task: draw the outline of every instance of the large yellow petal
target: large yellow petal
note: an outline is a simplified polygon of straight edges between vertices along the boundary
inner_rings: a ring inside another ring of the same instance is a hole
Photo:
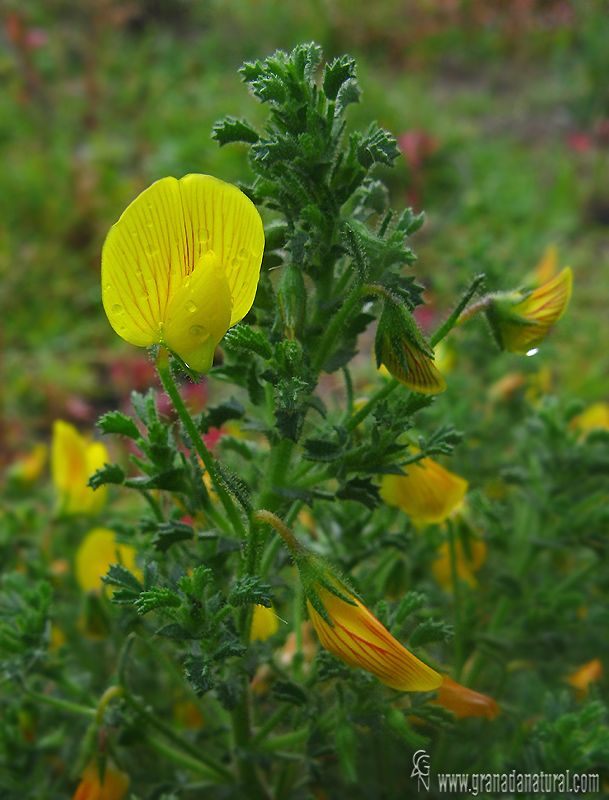
[[[215,345],[220,341],[228,329],[231,318],[231,296],[228,281],[215,253],[210,250],[202,255],[194,270],[185,277],[182,284],[169,301],[166,318],[161,335],[161,341],[172,351],[178,355],[191,367],[202,372],[208,371],[212,364]]]
[[[244,317],[252,306],[257,289],[264,246],[264,233],[261,218],[256,208],[246,195],[236,187],[210,176],[193,174],[185,176],[180,182],[184,206],[184,213],[192,231],[192,245],[198,257],[209,249],[216,253],[228,279],[233,304],[230,325],[234,325]]]
[[[169,298],[180,286],[184,277],[194,266],[195,255],[192,249],[192,234],[185,218],[179,182],[174,178],[168,177],[156,182],[138,196],[127,208],[107,236],[102,253],[102,298],[105,311],[112,326],[119,335],[134,345],[143,346],[160,343],[160,325],[165,319]]]

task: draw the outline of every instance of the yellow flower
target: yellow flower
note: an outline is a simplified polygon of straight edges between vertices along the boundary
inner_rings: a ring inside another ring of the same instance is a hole
[[[442,684],[438,690],[438,696],[429,704],[441,706],[454,713],[457,719],[469,717],[485,717],[492,721],[501,711],[496,702],[490,697],[474,691],[457,683],[445,674]]]
[[[579,430],[587,434],[591,431],[600,429],[609,431],[609,405],[605,402],[598,402],[591,405],[571,421],[570,426],[573,429]]]
[[[462,501],[468,489],[468,481],[445,469],[427,456],[417,462],[407,466],[408,473],[404,475],[387,474],[382,476],[380,494],[384,502],[391,506],[399,507],[408,514],[415,525],[424,525],[444,522],[451,513]]]
[[[250,631],[250,641],[267,641],[278,629],[278,619],[273,608],[268,608],[262,605],[254,605]]]
[[[317,583],[313,588],[331,624],[327,622],[307,598],[307,605],[311,619],[323,647],[351,666],[359,667],[373,674],[383,683],[392,688],[403,691],[428,691],[438,688],[442,680],[441,676],[413,655],[395,639],[372,613],[343,586],[338,587],[348,600],[343,599]]]
[[[582,699],[588,695],[590,684],[601,680],[603,676],[603,668],[600,660],[596,658],[585,664],[579,668],[566,679],[569,684],[575,688],[577,698]]]
[[[572,288],[572,271],[568,266],[551,280],[525,296],[518,293],[495,294],[490,301],[486,313],[498,343],[502,349],[515,353],[527,353],[539,345],[545,338],[549,330],[562,316],[570,300]]]
[[[109,758],[106,762],[103,779],[101,783],[97,759],[92,759],[82,772],[81,781],[74,794],[73,800],[122,800],[126,794],[129,787],[130,780],[128,775],[117,768]]]
[[[484,541],[469,537],[467,553],[461,541],[457,539],[455,543],[456,567],[458,579],[465,581],[473,588],[476,584],[476,579],[474,575],[482,566],[486,558],[487,549]],[[452,578],[450,549],[449,542],[445,542],[438,550],[438,556],[432,564],[432,570],[437,583],[447,589],[452,589]]]
[[[100,591],[103,585],[101,578],[105,576],[111,564],[119,563],[134,574],[140,580],[144,579],[141,570],[135,567],[136,550],[132,546],[116,542],[116,534],[110,529],[99,527],[90,531],[82,541],[77,551],[75,561],[75,572],[78,583],[84,591]]]
[[[61,513],[69,514],[84,513],[94,514],[99,512],[105,504],[107,497],[107,487],[101,487],[95,491],[87,485],[89,477],[110,459],[106,448],[101,442],[90,442],[84,437],[80,435],[74,426],[61,420],[56,420],[53,426],[53,432],[51,454],[51,466],[52,478],[59,497],[59,509]]]
[[[102,298],[105,311],[114,330],[127,341],[137,346],[164,345],[193,369],[204,373],[212,367],[214,349],[230,327],[240,321],[250,310],[256,294],[264,245],[264,236],[261,218],[253,203],[236,187],[210,176],[191,174],[179,180],[169,177],[159,180],[139,195],[128,207],[107,235],[102,254]]]

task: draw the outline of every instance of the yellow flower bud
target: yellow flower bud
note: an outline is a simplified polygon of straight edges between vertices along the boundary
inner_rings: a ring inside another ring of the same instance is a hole
[[[566,680],[575,690],[576,696],[580,699],[585,698],[589,692],[590,684],[601,680],[603,676],[603,668],[600,659],[596,658],[588,662],[569,675]]]
[[[486,313],[497,341],[502,349],[515,353],[528,353],[544,340],[549,330],[562,316],[570,300],[572,288],[572,270],[567,266],[552,280],[523,297],[517,293],[511,294],[499,294],[492,296],[487,308]]]
[[[343,586],[339,587],[341,593],[348,597],[351,602],[343,599],[317,583],[314,590],[331,624],[327,622],[308,599],[307,605],[311,619],[323,647],[351,666],[359,667],[371,673],[387,686],[402,691],[428,691],[437,688],[442,680],[441,676],[417,658],[398,642],[362,603]]]
[[[137,346],[164,345],[194,370],[205,372],[211,369],[215,347],[230,327],[240,321],[252,307],[257,288],[264,245],[264,234],[261,218],[253,203],[236,187],[210,176],[191,174],[179,180],[169,177],[157,181],[132,202],[109,232],[102,253],[102,298],[105,311],[114,330],[127,341]]]

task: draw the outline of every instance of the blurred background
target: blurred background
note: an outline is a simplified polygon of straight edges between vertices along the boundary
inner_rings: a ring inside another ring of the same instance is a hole
[[[426,286],[428,304],[419,324],[434,327],[473,273],[485,271],[489,290],[515,288],[530,276],[549,245],[557,247],[559,267],[570,264],[574,271],[574,297],[544,356],[544,388],[589,401],[606,398],[609,285],[609,4],[603,0],[379,0],[201,0],[4,0],[0,4],[0,206],[0,452],[5,459],[47,433],[57,416],[90,428],[101,412],[153,382],[153,369],[146,352],[127,345],[113,333],[103,313],[99,281],[100,253],[107,230],[141,189],[163,176],[203,172],[234,182],[251,180],[245,148],[220,148],[211,138],[212,123],[227,114],[264,124],[265,110],[249,95],[237,72],[242,63],[315,39],[329,60],[346,52],[358,59],[363,102],[351,110],[351,125],[362,128],[375,119],[396,136],[403,155],[395,169],[383,174],[396,209],[409,205],[427,212],[427,222],[411,243],[420,258],[414,272]],[[478,321],[459,346],[457,387],[463,381],[461,424],[475,420],[494,382],[510,371],[511,359],[521,372],[540,375],[536,358],[489,359],[494,346]]]

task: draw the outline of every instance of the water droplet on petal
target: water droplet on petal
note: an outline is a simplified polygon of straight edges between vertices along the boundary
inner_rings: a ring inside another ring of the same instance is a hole
[[[121,325],[119,329],[120,332],[121,330],[121,332],[126,330],[126,326],[125,325]]]
[[[194,313],[197,309],[196,305],[192,300],[188,300],[186,303],[186,307],[187,309],[190,313]],[[196,327],[201,327],[199,326],[193,326]],[[191,331],[192,333],[192,328]]]
[[[199,339],[203,339],[206,335],[206,331],[204,327],[200,325],[193,325],[190,329],[190,333],[194,338]]]
[[[123,307],[119,304],[113,304],[112,309],[113,313],[117,314],[121,314],[125,312],[124,311]]]
[[[138,265],[134,268],[134,274],[137,276],[141,276],[143,272],[142,268]]]
[[[150,244],[146,245],[145,250],[146,254],[150,257],[154,256],[158,251],[157,247],[153,244]]]
[[[149,294],[148,291],[144,290],[141,290],[140,294],[140,298],[144,299],[144,300],[149,298]]]
[[[206,228],[200,228],[198,232],[198,239],[199,243],[204,244],[208,242],[210,238],[210,231]]]
[[[110,282],[107,282],[103,287],[103,291],[106,292],[110,290],[111,289],[111,285]]]
[[[249,251],[246,249],[240,249],[238,253],[238,257],[241,259],[247,259],[249,255]]]
[[[236,267],[240,265],[242,259],[234,258],[230,261],[232,267]]]
[[[184,278],[182,286],[187,289],[191,282],[191,276],[190,274]]]

